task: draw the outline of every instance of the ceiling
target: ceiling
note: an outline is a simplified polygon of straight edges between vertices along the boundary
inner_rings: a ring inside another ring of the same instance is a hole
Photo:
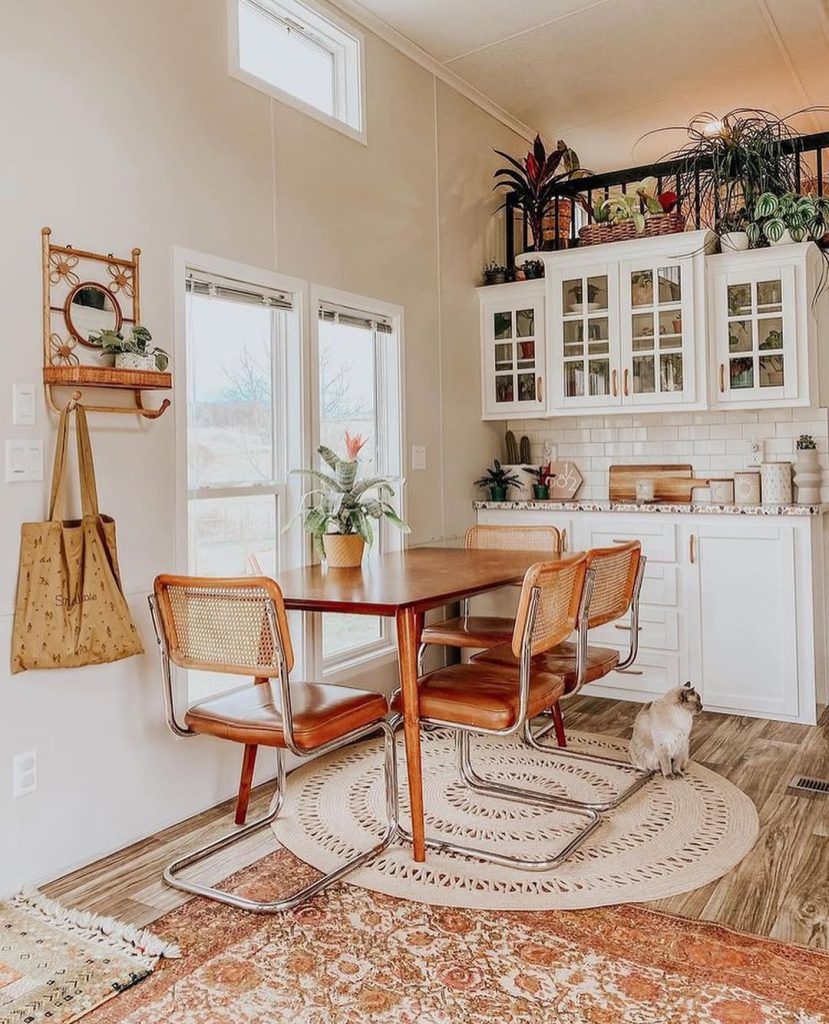
[[[664,133],[641,140],[642,135],[662,126],[682,125],[700,111],[724,112],[738,106],[763,107],[783,116],[806,106],[829,102],[829,0],[346,0],[339,5],[353,13],[367,13],[369,27],[388,26],[515,119],[551,140],[562,137],[579,152],[583,165],[599,172],[658,159],[683,142],[682,133]],[[803,116],[795,123],[804,132],[829,129],[829,112]]]

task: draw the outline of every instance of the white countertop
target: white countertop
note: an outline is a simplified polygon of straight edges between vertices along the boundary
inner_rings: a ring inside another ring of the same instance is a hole
[[[765,516],[820,516],[829,511],[829,504],[769,504],[743,505],[702,502],[677,503],[660,501],[645,503],[596,499],[574,499],[569,501],[547,501],[525,500],[497,502],[487,501],[475,501],[472,506],[477,510],[500,510],[570,512],[609,512],[651,514],[669,513],[674,514],[699,514]]]

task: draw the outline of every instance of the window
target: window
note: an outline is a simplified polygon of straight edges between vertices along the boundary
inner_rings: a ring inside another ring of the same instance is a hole
[[[280,566],[280,530],[285,518],[289,415],[285,389],[288,342],[298,336],[299,325],[292,294],[190,270],[186,279],[185,331],[187,386],[187,424],[186,428],[188,571],[199,576],[260,574],[276,576]],[[187,681],[191,700],[228,687],[227,678],[190,671]]]
[[[332,15],[325,15],[300,0],[228,0],[230,13],[231,73],[247,83],[261,89],[360,140],[365,142],[362,86],[362,35],[348,28]]]
[[[338,296],[336,300],[320,292],[317,296],[317,390],[318,412],[317,425],[319,442],[341,453],[345,431],[368,438],[360,457],[362,474],[387,476],[392,480],[396,494],[392,500],[399,506],[402,496],[402,421],[399,370],[399,312],[353,296]],[[386,649],[392,642],[389,619],[338,614],[322,616],[322,651],[324,668]],[[378,551],[395,549],[401,545],[401,534],[383,524],[378,531],[378,540],[368,557],[377,557]]]

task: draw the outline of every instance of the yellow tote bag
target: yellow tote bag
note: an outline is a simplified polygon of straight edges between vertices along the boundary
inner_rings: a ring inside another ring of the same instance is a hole
[[[122,591],[117,559],[115,520],[99,513],[90,439],[85,411],[76,405],[76,429],[82,515],[81,520],[63,520],[69,413],[64,409],[60,417],[53,470],[48,521],[21,525],[21,548],[12,642],[12,673],[28,669],[67,668],[111,662],[144,652]]]

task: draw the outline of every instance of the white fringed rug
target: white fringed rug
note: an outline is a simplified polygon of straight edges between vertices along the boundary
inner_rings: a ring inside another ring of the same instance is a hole
[[[719,774],[694,763],[683,780],[667,780],[656,776],[618,808],[605,814],[601,825],[569,859],[554,871],[541,873],[518,870],[429,850],[425,865],[414,863],[409,847],[397,842],[346,881],[385,894],[436,905],[494,910],[574,909],[654,900],[695,889],[721,877],[744,858],[757,838],[760,823],[753,802]],[[325,872],[377,842],[383,831],[384,801],[381,742],[373,740],[311,762],[290,774],[285,805],[273,828],[279,841],[302,860]],[[436,730],[423,735],[424,789],[427,834],[525,857],[550,857],[584,822],[566,813],[479,795],[470,791],[458,778],[453,736]],[[480,775],[583,800],[593,793],[606,798],[632,778],[629,772],[531,750],[517,738],[473,737],[473,764]],[[627,743],[610,737],[568,732],[571,748],[626,759]],[[398,743],[402,819],[408,827],[408,800],[402,739]]]

